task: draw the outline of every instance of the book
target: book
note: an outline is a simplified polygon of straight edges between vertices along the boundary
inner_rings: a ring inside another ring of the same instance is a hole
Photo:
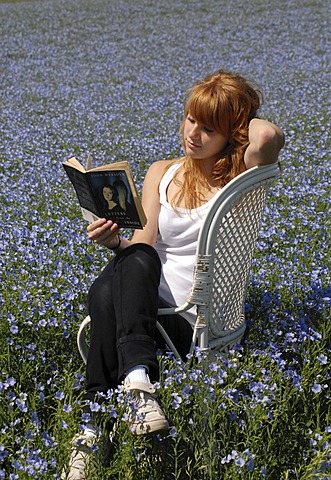
[[[92,168],[92,162],[90,154],[86,162],[86,169],[74,156],[63,163],[63,166],[75,190],[81,209],[83,218],[91,223],[99,218],[104,218],[109,219],[118,224],[119,228],[127,228],[142,229],[146,224],[146,216],[143,210],[128,162],[122,161],[98,167]]]

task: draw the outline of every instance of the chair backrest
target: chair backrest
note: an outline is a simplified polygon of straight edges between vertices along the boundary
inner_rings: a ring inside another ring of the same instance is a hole
[[[253,255],[256,245],[266,200],[266,194],[269,187],[279,175],[279,168],[277,164],[255,167],[239,175],[225,186],[217,195],[203,222],[198,239],[195,274],[191,292],[188,303],[198,305],[198,312],[196,328],[200,347],[223,348],[238,341],[243,334],[245,329],[244,305]]]

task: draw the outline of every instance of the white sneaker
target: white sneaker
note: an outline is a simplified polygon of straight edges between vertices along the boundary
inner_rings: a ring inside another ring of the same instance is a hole
[[[130,429],[135,435],[145,434],[167,429],[169,428],[168,422],[163,412],[156,399],[155,390],[152,384],[148,382],[133,382],[124,385],[124,389],[128,394],[129,392],[128,401],[128,420]]]
[[[69,462],[69,470],[67,474],[65,468],[61,475],[61,480],[85,480],[92,477],[91,476],[93,473],[93,466],[91,462],[93,454],[93,447],[96,443],[97,439],[97,434],[90,432],[87,434],[79,434],[74,437],[71,442],[72,448],[70,457]]]

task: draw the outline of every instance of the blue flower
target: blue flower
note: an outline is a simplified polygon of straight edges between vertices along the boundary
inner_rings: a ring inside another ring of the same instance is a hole
[[[55,393],[55,398],[58,400],[63,400],[65,397],[65,395],[63,391],[59,391]]]
[[[57,442],[56,442],[54,437],[50,436],[45,430],[42,434],[42,441],[44,445],[48,448],[55,447],[57,446]]]
[[[245,460],[241,457],[239,455],[239,457],[235,459],[235,465],[239,467],[243,467],[245,464]]]
[[[68,424],[63,420],[61,420],[60,423],[60,425],[62,429],[66,429],[68,428]]]
[[[0,445],[0,460],[1,464],[7,457],[8,459],[9,454],[8,452],[3,445]]]
[[[10,328],[10,332],[14,335],[18,334],[19,330],[18,326],[15,324],[16,325],[12,325]]]
[[[91,414],[87,412],[84,412],[81,417],[83,422],[88,423],[91,419]]]
[[[182,398],[176,393],[174,393],[176,392],[172,393],[173,400],[172,401],[172,406],[174,409],[178,409],[180,406],[182,402]]]
[[[90,402],[90,408],[91,412],[97,412],[101,410],[101,406],[100,404],[96,402],[92,402],[91,404]]]
[[[63,407],[63,411],[67,413],[70,413],[72,410],[72,406],[69,404],[65,404]]]
[[[321,385],[315,382],[312,388],[312,391],[317,394],[318,393],[320,393],[322,389]]]
[[[171,429],[170,427],[169,434],[172,438],[176,438],[178,435],[177,431],[175,427],[172,427]]]
[[[15,402],[18,408],[21,412],[27,412],[28,410],[27,404],[26,406],[27,394],[25,393],[21,393],[19,398],[16,399]]]
[[[24,469],[22,462],[18,460],[14,460],[13,463],[13,465],[16,470],[23,471]],[[14,476],[16,477],[11,477],[14,478],[18,478],[18,476]]]
[[[324,354],[320,354],[317,358],[318,361],[324,365],[326,365],[328,361],[328,357]]]

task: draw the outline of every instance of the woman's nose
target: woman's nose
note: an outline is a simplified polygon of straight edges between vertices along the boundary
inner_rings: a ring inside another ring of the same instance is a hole
[[[200,128],[198,124],[196,122],[192,127],[189,133],[189,135],[191,138],[195,138],[199,136],[200,134]]]

